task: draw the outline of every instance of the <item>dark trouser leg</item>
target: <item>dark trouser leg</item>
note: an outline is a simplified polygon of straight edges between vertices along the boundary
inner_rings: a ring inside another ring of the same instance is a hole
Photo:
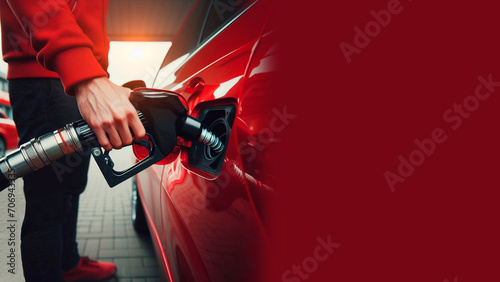
[[[26,212],[21,235],[21,246],[24,274],[27,281],[63,281],[61,270],[69,270],[77,265],[79,258],[76,240],[76,229],[79,195],[86,186],[89,158],[88,154],[78,154],[59,160],[55,165],[49,166],[24,177],[24,189],[26,201]],[[65,95],[60,81],[56,79],[15,79],[10,82],[10,93],[14,116],[20,138],[20,144],[64,126],[66,124],[81,118],[75,99]]]

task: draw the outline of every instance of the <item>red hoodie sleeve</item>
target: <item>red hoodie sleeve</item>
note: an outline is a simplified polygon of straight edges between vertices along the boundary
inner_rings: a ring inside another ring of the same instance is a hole
[[[59,76],[68,94],[71,94],[72,87],[78,83],[93,78],[107,76],[107,74],[94,56],[92,42],[78,24],[68,4],[65,0],[7,0],[9,6],[24,30],[29,36],[33,47],[37,53],[37,60],[48,70],[55,71]],[[86,12],[91,13],[101,12],[106,9],[104,7],[100,9],[97,8]]]

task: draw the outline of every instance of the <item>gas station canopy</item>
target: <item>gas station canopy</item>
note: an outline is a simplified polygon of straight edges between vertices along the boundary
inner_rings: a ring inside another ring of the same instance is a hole
[[[192,0],[110,0],[107,15],[107,30],[110,41],[172,41],[194,1]]]

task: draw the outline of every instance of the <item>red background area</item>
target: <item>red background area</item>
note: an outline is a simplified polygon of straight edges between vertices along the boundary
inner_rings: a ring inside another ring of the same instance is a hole
[[[353,45],[354,27],[364,28],[373,18],[369,11],[387,9],[387,0],[369,1],[283,1],[280,10],[283,17],[283,51],[285,69],[280,89],[289,113],[298,115],[286,130],[286,140],[282,150],[281,174],[284,205],[281,273],[311,256],[317,244],[316,238],[331,235],[333,242],[342,244],[325,262],[321,262],[307,281],[456,281],[499,281],[498,271],[500,246],[499,144],[500,87],[455,131],[443,119],[443,113],[473,93],[478,83],[477,77],[492,74],[493,80],[500,81],[500,19],[495,1],[477,1],[473,3],[422,0],[402,1],[403,11],[392,19],[360,54],[353,54],[349,65],[338,46],[343,41]],[[397,172],[399,154],[406,158],[416,147],[413,140],[431,137],[431,132],[438,127],[444,129],[448,137],[405,182],[396,184],[396,191],[392,193],[384,178],[384,171]]]

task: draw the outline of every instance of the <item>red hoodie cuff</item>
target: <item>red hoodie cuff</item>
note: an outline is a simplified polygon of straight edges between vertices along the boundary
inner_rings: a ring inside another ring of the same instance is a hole
[[[94,78],[101,77],[107,77],[107,73],[103,69],[96,59],[90,48],[84,47],[79,47],[66,50],[59,53],[57,55],[53,60],[52,69],[58,73],[67,94],[70,95],[74,95],[72,87],[81,82]]]

